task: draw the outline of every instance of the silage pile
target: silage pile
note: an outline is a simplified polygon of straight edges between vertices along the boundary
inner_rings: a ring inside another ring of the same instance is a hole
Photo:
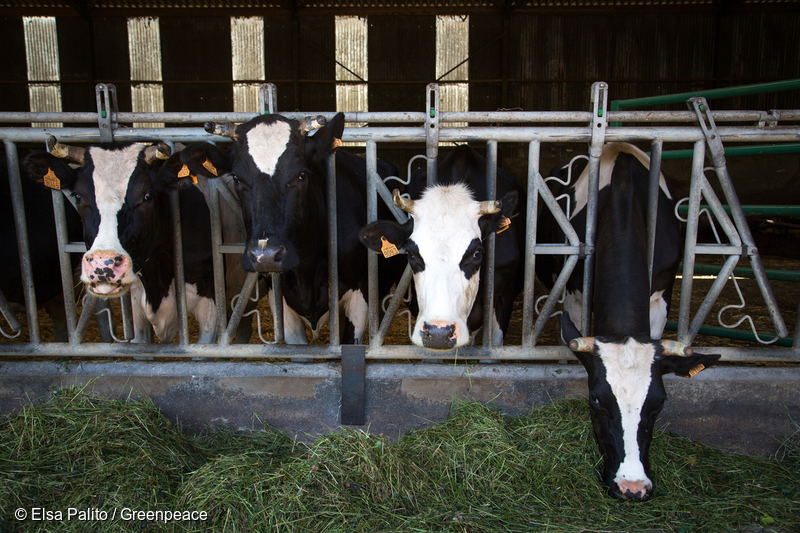
[[[524,417],[510,418],[476,403],[455,403],[448,421],[406,434],[397,444],[359,431],[332,432],[310,445],[297,442],[274,430],[247,435],[222,433],[190,438],[164,418],[151,402],[117,401],[94,398],[75,388],[57,393],[46,404],[0,418],[0,531],[187,531],[252,532],[503,531],[736,531],[764,527],[776,531],[798,531],[800,522],[799,439],[788,440],[779,458],[757,459],[727,454],[670,434],[656,435],[651,453],[658,490],[657,497],[646,503],[621,503],[607,498],[598,480],[599,453],[591,433],[587,410],[583,401],[557,401]],[[94,509],[94,517],[117,510],[116,519],[17,521],[14,512],[18,509]],[[122,520],[118,511],[122,509],[204,511],[207,518],[193,521]]]

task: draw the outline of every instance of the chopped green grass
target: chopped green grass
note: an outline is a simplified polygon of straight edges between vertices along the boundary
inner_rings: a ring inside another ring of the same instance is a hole
[[[348,430],[326,434],[310,445],[296,442],[274,429],[246,434],[223,431],[190,438],[164,418],[150,401],[117,401],[93,398],[78,388],[59,392],[42,406],[27,406],[17,413],[0,418],[0,531],[69,531],[314,532],[318,531],[373,532],[657,531],[662,532],[772,531],[800,531],[800,432],[787,439],[776,458],[754,458],[725,453],[680,437],[657,433],[651,451],[657,494],[646,503],[622,503],[608,497],[599,481],[600,459],[584,401],[558,400],[521,417],[510,418],[481,404],[454,401],[449,419],[439,424],[407,433],[396,443],[360,431]],[[70,507],[111,511],[125,507],[139,510],[206,511],[206,520],[175,522],[106,520],[90,523],[16,521],[13,511],[35,507],[66,511]]]

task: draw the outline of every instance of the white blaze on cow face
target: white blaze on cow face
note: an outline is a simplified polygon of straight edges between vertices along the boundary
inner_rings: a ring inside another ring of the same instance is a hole
[[[437,349],[423,342],[426,324],[438,328],[453,328],[451,338],[456,342],[444,348],[448,349],[468,344],[470,339],[467,318],[476,298],[479,285],[480,268],[468,279],[460,266],[465,253],[475,239],[481,240],[481,233],[478,221],[480,217],[480,204],[473,197],[466,185],[457,184],[446,186],[435,186],[426,190],[421,198],[414,203],[414,228],[409,240],[410,247],[415,246],[424,265],[423,270],[414,273],[414,281],[419,307],[419,312],[411,339],[414,344]]]
[[[88,148],[94,167],[92,178],[95,194],[95,201],[100,218],[99,228],[91,247],[84,255],[82,262],[81,281],[85,283],[89,291],[99,296],[118,296],[127,290],[128,286],[137,279],[133,271],[130,255],[123,248],[119,239],[118,214],[124,203],[130,179],[136,168],[142,145],[132,145],[120,150],[107,150],[97,147]]]
[[[281,121],[276,121],[268,124],[258,124],[247,133],[247,141],[250,155],[258,168],[263,173],[272,176],[275,172],[279,158],[285,151],[291,136],[291,128],[289,123]]]
[[[623,494],[627,491],[635,494],[641,491],[642,496],[652,488],[652,482],[647,475],[642,463],[638,438],[639,426],[642,416],[642,410],[649,391],[652,378],[651,371],[655,358],[655,347],[650,344],[642,344],[630,338],[624,344],[606,343],[595,339],[596,352],[602,360],[606,373],[606,379],[614,395],[620,412],[624,450],[619,450],[620,464],[614,479]]]
[[[625,143],[609,143],[604,146],[600,162],[598,191],[610,184],[613,171],[619,153],[629,153],[642,163],[646,168],[650,169],[650,158],[643,151],[632,145]],[[572,187],[574,191],[574,204],[569,215],[571,219],[586,206],[588,194],[589,165],[587,165],[582,172]],[[660,175],[659,187],[668,199],[672,199],[663,171]]]

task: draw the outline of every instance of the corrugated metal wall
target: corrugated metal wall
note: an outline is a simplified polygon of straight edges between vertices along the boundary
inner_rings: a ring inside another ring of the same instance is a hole
[[[611,100],[800,77],[800,12],[758,12],[718,13],[710,10],[691,13],[602,13],[499,15],[474,15],[469,18],[469,106],[472,111],[514,107],[526,110],[571,110],[588,108],[588,86],[597,79],[609,82]],[[233,79],[230,15],[218,16],[159,16],[164,111],[233,111]],[[264,79],[278,85],[278,109],[318,111],[336,110],[335,20],[333,15],[264,16]],[[374,111],[423,110],[425,85],[436,79],[436,15],[368,15],[369,110]],[[131,72],[126,16],[56,17],[62,110],[94,110],[94,84],[107,81],[117,85],[120,109],[131,110]],[[22,17],[0,17],[0,38],[4,67],[0,72],[3,95],[0,108],[7,111],[27,111],[30,107],[25,44]],[[787,92],[714,102],[716,108],[747,109],[800,108],[800,94]]]

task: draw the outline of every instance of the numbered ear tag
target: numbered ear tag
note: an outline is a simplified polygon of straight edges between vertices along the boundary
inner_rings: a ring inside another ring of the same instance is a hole
[[[212,175],[217,176],[218,176],[218,172],[216,168],[211,161],[207,158],[203,164],[203,167],[207,169]]]
[[[191,173],[186,164],[184,164],[182,168],[180,170],[178,174],[178,178],[180,178],[191,177],[193,184],[197,184],[197,179],[195,175],[191,174]]]
[[[386,240],[386,238],[382,236],[381,238],[382,244],[381,252],[384,256],[386,258],[392,257],[398,254],[399,252],[396,246],[390,242]]]
[[[55,190],[60,190],[61,188],[60,181],[51,168],[48,168],[48,172],[43,176],[43,182],[45,186]]]
[[[504,216],[500,219],[498,230],[494,233],[499,234],[506,230],[510,226],[511,220]]]
[[[681,376],[689,379],[699,373],[706,368],[702,363],[694,367],[688,371],[687,375]]]

